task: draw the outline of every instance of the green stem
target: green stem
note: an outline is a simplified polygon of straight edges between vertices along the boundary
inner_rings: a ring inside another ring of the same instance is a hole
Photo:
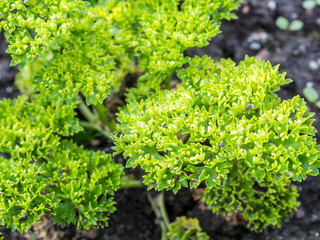
[[[164,192],[160,192],[160,193],[155,196],[156,197],[151,197],[149,193],[148,197],[149,201],[150,202],[156,216],[158,222],[160,226],[162,234],[161,239],[162,240],[167,240],[167,234],[169,226],[169,220],[165,206],[164,199]]]
[[[141,181],[137,179],[132,175],[128,176],[125,176],[121,177],[120,182],[120,189],[133,188],[142,188],[146,186],[141,182]]]
[[[84,121],[80,121],[80,124],[83,128],[92,130],[100,132],[101,134],[105,136],[108,140],[113,141],[113,139],[111,137],[112,134],[111,133],[108,129],[104,129],[100,126],[98,124]]]
[[[80,101],[78,107],[81,113],[88,121],[88,122],[93,123],[97,122],[98,120],[98,119],[97,115],[93,114],[91,110],[89,108],[81,98],[79,98]]]
[[[104,135],[107,139],[113,141],[112,137],[111,139],[112,134],[108,127],[112,123],[107,120],[106,114],[103,114],[103,111],[107,111],[101,103],[101,106],[97,104],[95,108],[100,110],[96,110],[98,114],[93,113],[82,99],[79,96],[79,104],[78,106],[79,110],[83,116],[88,120],[86,121],[80,121],[80,125],[85,128],[97,131]]]
[[[109,121],[107,117],[108,113],[108,111],[104,105],[103,103],[97,103],[94,107],[97,112],[99,116],[99,117],[102,121],[111,131],[114,130],[114,124],[110,121]]]

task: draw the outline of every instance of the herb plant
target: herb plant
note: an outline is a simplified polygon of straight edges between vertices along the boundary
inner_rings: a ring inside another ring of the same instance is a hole
[[[290,182],[303,180],[309,175],[318,175],[319,149],[315,141],[312,114],[308,113],[304,101],[297,96],[290,100],[282,101],[274,93],[290,81],[268,62],[260,61],[247,57],[237,65],[229,59],[215,62],[208,57],[186,57],[183,52],[190,47],[205,47],[211,38],[218,34],[221,19],[234,19],[232,11],[239,5],[239,1],[229,0],[170,0],[164,1],[152,0],[90,0],[9,0],[0,2],[0,24],[10,45],[7,51],[12,57],[12,65],[18,65],[21,70],[17,82],[22,95],[16,99],[0,101],[0,223],[14,230],[25,231],[45,213],[51,214],[57,224],[64,226],[70,223],[87,229],[91,226],[107,226],[109,215],[115,211],[113,196],[117,189],[136,185],[127,177],[123,177],[123,166],[115,162],[110,154],[83,148],[79,142],[79,135],[94,130],[102,137],[115,142],[116,154],[123,153],[127,160],[126,167],[141,167],[144,171],[144,183],[149,189],[178,191],[182,187],[196,188],[203,185],[207,190],[204,200],[215,213],[229,214],[233,212],[241,214],[248,220],[248,226],[254,230],[260,230],[269,225],[278,226],[298,205],[296,188]],[[115,121],[105,105],[105,100],[123,87],[126,77],[138,75],[136,87],[126,88],[126,105],[119,109],[116,128]],[[182,83],[174,89],[170,89],[170,83],[175,72]],[[201,231],[195,222],[195,231]],[[163,232],[167,231],[169,227],[163,226]],[[170,231],[179,226],[174,224]]]
[[[144,182],[149,187],[160,191],[166,189],[176,192],[182,187],[197,188],[203,181],[207,189],[204,200],[215,213],[231,214],[233,212],[241,212],[249,221],[248,226],[254,230],[261,229],[269,225],[278,226],[298,205],[296,199],[298,195],[295,186],[291,186],[291,181],[301,181],[309,175],[317,176],[319,164],[319,149],[314,138],[315,130],[312,124],[312,114],[307,112],[306,103],[298,95],[291,100],[281,101],[275,93],[281,86],[291,82],[278,72],[278,67],[272,67],[270,63],[261,61],[248,57],[237,65],[232,60],[222,60],[217,64],[208,57],[196,58],[190,62],[189,68],[178,70],[178,75],[182,82],[181,87],[173,91],[164,91],[143,101],[130,103],[121,110],[118,117],[120,123],[117,128],[120,133],[116,138],[116,149],[128,158],[127,167],[140,167],[145,171]]]

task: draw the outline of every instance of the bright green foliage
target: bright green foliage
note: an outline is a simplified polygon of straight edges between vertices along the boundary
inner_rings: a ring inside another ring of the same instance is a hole
[[[224,60],[216,64],[207,57],[200,58],[196,58],[191,62],[189,68],[179,71],[178,75],[183,82],[183,86],[175,91],[164,91],[139,103],[133,101],[120,111],[118,117],[119,123],[118,132],[122,133],[116,137],[116,150],[128,157],[127,167],[135,167],[139,165],[145,171],[144,182],[148,187],[158,190],[171,189],[176,192],[182,187],[195,188],[204,181],[208,189],[217,189],[228,182],[227,186],[233,186],[232,181],[239,181],[238,177],[232,178],[233,170],[248,175],[243,181],[247,182],[249,178],[260,187],[265,187],[267,180],[273,184],[280,184],[270,190],[284,191],[277,195],[286,198],[288,190],[288,180],[300,181],[310,175],[317,175],[318,171],[320,154],[314,138],[315,130],[312,124],[311,113],[307,113],[306,103],[298,96],[286,101],[281,101],[274,92],[278,91],[281,86],[290,82],[284,75],[278,73],[278,67],[272,67],[270,63],[247,57],[237,65],[230,60]],[[221,188],[219,195],[232,195],[231,188]],[[273,216],[265,215],[263,219],[268,219],[268,223],[279,218],[276,212]],[[285,213],[295,208],[296,204],[283,207]],[[254,191],[250,186],[250,182],[242,187],[248,188],[242,191]],[[294,191],[288,198],[295,199]],[[272,206],[273,200],[271,199],[269,205]]]
[[[54,193],[55,206],[53,210],[54,222],[64,226],[69,223],[77,224],[77,228],[82,228],[89,229],[90,226],[107,226],[108,216],[115,211],[113,197],[114,193],[118,188],[120,184],[120,176],[123,174],[121,165],[115,163],[110,154],[98,151],[86,151],[81,147],[79,147],[69,141],[61,141],[61,150],[53,153],[47,158],[47,163],[43,164],[43,172],[42,176],[46,179],[50,181],[47,190],[49,194]]]
[[[211,38],[218,34],[221,19],[234,19],[232,11],[239,5],[239,1],[231,0],[98,0],[9,0],[0,2],[0,29],[5,29],[5,35],[10,45],[7,52],[12,56],[12,65],[20,64],[20,69],[24,68],[17,83],[21,91],[25,96],[0,102],[0,153],[5,153],[0,159],[0,223],[14,229],[25,230],[45,213],[53,214],[55,222],[63,226],[69,223],[77,224],[79,228],[106,225],[110,214],[115,210],[112,196],[119,186],[123,167],[114,163],[109,154],[85,150],[69,139],[82,130],[75,112],[78,104],[79,95],[83,96],[87,105],[93,105],[93,113],[84,103],[78,108],[88,122],[82,121],[81,125],[103,132],[108,138],[110,127],[102,103],[112,91],[117,91],[121,83],[130,72],[139,75],[137,88],[127,90],[128,105],[119,112],[115,150],[128,158],[127,167],[140,167],[145,171],[144,182],[150,189],[178,191],[182,187],[196,188],[202,183],[208,188],[204,199],[216,213],[240,212],[249,221],[248,226],[256,231],[269,225],[277,226],[298,206],[296,189],[291,185],[291,181],[300,181],[311,175],[318,175],[320,150],[315,141],[312,114],[307,112],[306,103],[298,96],[282,102],[274,93],[290,81],[269,63],[247,57],[237,65],[229,59],[216,64],[208,57],[190,59],[182,54],[187,48],[206,46]],[[168,235],[176,239],[189,239],[189,234],[207,239],[196,221],[178,219],[178,223],[171,225],[171,229],[176,232]],[[181,87],[169,92],[171,76],[175,71],[182,82]],[[179,231],[185,224],[189,227],[183,232]],[[190,66],[185,69],[179,69],[187,62]]]
[[[139,18],[140,22],[141,34],[138,39],[139,43],[138,51],[141,53],[140,62],[140,68],[144,73],[147,68],[149,73],[161,73],[165,75],[171,70],[181,66],[187,61],[182,54],[184,50],[191,47],[202,47],[208,45],[208,41],[213,37],[219,33],[220,19],[229,19],[236,16],[231,11],[238,7],[239,2],[230,0],[226,1],[218,0],[214,1],[208,0],[187,0],[182,3],[179,10],[179,0],[167,1],[142,0],[133,2],[132,10],[139,10],[136,14]]]
[[[178,217],[173,223],[169,224],[169,230],[167,234],[169,240],[208,240],[210,239],[208,235],[202,231],[198,220],[194,218],[187,218],[185,216],[181,217]]]
[[[87,228],[91,225],[106,225],[109,215],[115,210],[112,196],[120,184],[121,166],[114,163],[110,155],[100,152],[86,151],[81,147],[76,146],[72,141],[60,140],[64,136],[69,136],[81,130],[75,117],[74,109],[69,105],[62,104],[58,106],[51,105],[44,101],[38,96],[31,104],[26,98],[20,97],[15,100],[7,100],[0,102],[0,129],[1,135],[0,152],[10,154],[9,158],[1,157],[0,162],[0,225],[4,224],[14,230],[26,231],[33,222],[40,221],[39,217],[45,213],[53,214],[55,222],[63,226],[68,223],[74,223],[80,228]]]
[[[6,159],[2,156],[0,159],[0,188],[1,192],[0,203],[0,221],[1,225],[7,224],[6,225],[13,230],[17,229],[21,231],[27,231],[30,225],[35,222],[41,220],[38,218],[53,207],[53,194],[42,194],[46,189],[47,183],[43,180],[41,180],[41,170],[37,164],[30,164],[30,160],[24,159],[20,161],[16,161],[12,159]]]

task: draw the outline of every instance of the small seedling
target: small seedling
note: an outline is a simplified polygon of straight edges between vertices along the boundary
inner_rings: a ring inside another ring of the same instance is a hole
[[[306,0],[302,2],[303,9],[304,8],[308,10],[311,10],[317,6],[318,5],[320,5],[320,0]]]
[[[275,23],[278,28],[285,31],[298,31],[302,29],[304,24],[303,21],[296,19],[291,22],[286,18],[282,16],[279,16],[276,20],[276,22]]]
[[[315,88],[311,87],[307,87],[303,89],[303,94],[306,99],[310,102],[314,104],[319,108],[320,108],[320,104],[319,95],[318,91]]]

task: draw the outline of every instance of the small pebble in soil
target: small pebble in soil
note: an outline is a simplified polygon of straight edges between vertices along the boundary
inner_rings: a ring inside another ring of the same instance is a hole
[[[268,1],[267,5],[268,9],[272,10],[273,11],[276,9],[277,5],[275,1]]]
[[[306,44],[302,43],[298,45],[296,49],[293,50],[293,54],[296,55],[302,54],[306,53],[307,48]]]
[[[319,240],[319,232],[312,230],[308,232],[308,236],[311,237],[306,239]],[[313,237],[315,238],[310,238]]]
[[[259,59],[266,60],[270,59],[270,53],[267,48],[265,48],[263,49],[257,53],[256,58]]]
[[[307,82],[306,85],[306,87],[311,88],[313,87],[313,82]]]
[[[299,208],[295,215],[297,219],[302,219],[305,215],[305,211],[303,209]]]
[[[249,49],[252,50],[260,50],[261,48],[261,44],[258,42],[254,41],[249,44]]]
[[[91,144],[90,142],[91,146],[96,147],[100,145],[101,143],[101,141],[97,139],[93,139],[92,141],[91,139]]]
[[[310,70],[314,71],[319,69],[319,63],[318,65],[317,61],[312,60],[310,61],[309,62],[309,66]]]
[[[244,5],[242,9],[242,13],[244,14],[248,14],[250,10],[250,7],[248,5]]]
[[[7,87],[6,90],[7,93],[12,93],[13,90],[12,87]]]
[[[252,42],[258,42],[262,44],[265,44],[268,40],[268,34],[264,31],[257,31],[250,34],[250,35],[247,39],[247,40],[249,43]]]

